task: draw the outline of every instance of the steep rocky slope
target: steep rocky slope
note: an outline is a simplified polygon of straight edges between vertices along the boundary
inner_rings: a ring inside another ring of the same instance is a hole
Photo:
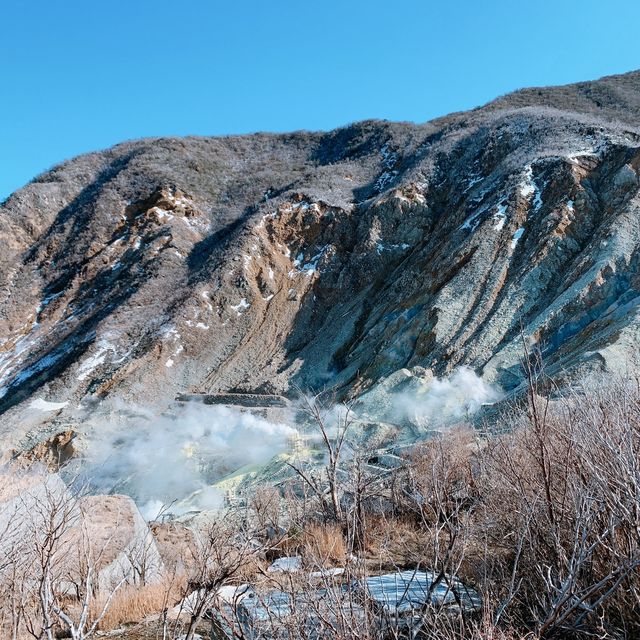
[[[131,142],[65,162],[16,192],[0,208],[0,422],[13,441],[48,422],[60,422],[106,398],[163,410],[181,393],[248,392],[283,394],[333,383],[342,389],[362,388],[401,367],[421,365],[441,375],[465,364],[508,391],[520,385],[521,333],[542,347],[551,373],[562,378],[588,371],[637,367],[640,227],[640,72],[565,87],[519,91],[471,112],[456,114],[423,125],[369,121],[331,132],[215,138],[156,139]]]

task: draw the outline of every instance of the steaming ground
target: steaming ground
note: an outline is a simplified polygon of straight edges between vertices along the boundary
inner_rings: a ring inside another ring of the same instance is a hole
[[[475,413],[485,404],[492,404],[502,399],[502,393],[496,388],[483,380],[467,367],[459,367],[450,376],[440,379],[436,378],[428,385],[406,392],[399,392],[394,403],[394,409],[398,414],[423,426],[445,424],[454,420],[461,420]]]
[[[106,419],[93,419],[80,474],[95,493],[124,493],[135,499],[147,519],[154,519],[165,508],[190,496],[189,509],[216,510],[222,504],[223,496],[212,484],[246,465],[265,465],[276,455],[289,450],[292,437],[300,430],[308,431],[308,425],[296,424],[294,413],[282,423],[273,423],[240,409],[191,403],[181,406],[173,415],[156,415],[149,409],[111,406]],[[500,391],[484,381],[468,368],[461,367],[442,380],[402,370],[379,383],[356,404],[354,413],[372,420],[399,425],[407,422],[420,427],[426,438],[430,429],[459,421],[501,398]],[[341,413],[339,405],[329,411],[328,423],[338,420]],[[357,444],[358,428],[356,424],[350,434]],[[172,514],[180,516],[180,508],[170,508]]]
[[[225,407],[187,404],[175,415],[156,416],[143,410],[112,423],[98,425],[88,443],[83,472],[92,489],[98,493],[124,493],[132,496],[150,519],[157,515],[159,509],[198,491],[196,507],[204,510],[215,509],[221,504],[222,495],[208,485],[246,464],[264,464],[279,452],[286,449],[288,439],[297,431],[286,424],[271,423],[254,415]]]

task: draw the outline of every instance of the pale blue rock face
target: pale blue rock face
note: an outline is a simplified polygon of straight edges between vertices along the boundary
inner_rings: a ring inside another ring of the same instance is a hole
[[[464,585],[458,580],[449,576],[442,576],[432,571],[405,570],[366,578],[362,587],[373,601],[387,613],[396,615],[401,614],[418,614],[429,604],[440,607],[445,606],[461,607],[468,613],[481,610],[482,600],[476,591]]]
[[[362,580],[349,580],[341,584],[326,583],[317,585],[307,584],[305,589],[299,587],[290,591],[269,589],[261,594],[243,584],[241,594],[231,604],[242,627],[251,635],[275,635],[278,629],[283,630],[295,620],[297,624],[309,630],[323,628],[322,622],[338,620],[340,615],[345,616],[355,625],[361,624],[368,618],[373,626],[388,627],[399,629],[419,628],[426,608],[432,606],[438,609],[458,613],[462,610],[466,615],[479,612],[482,606],[482,600],[478,593],[455,578],[429,571],[408,570],[367,577]],[[305,572],[299,569],[303,579]]]
[[[421,125],[368,121],[330,132],[215,138],[155,139],[127,143],[63,163],[14,194],[0,206],[0,408],[7,445],[26,446],[67,424],[80,428],[102,406],[164,411],[182,394],[251,394],[278,397],[332,385],[343,395],[364,392],[400,369],[423,368],[437,378],[452,376],[463,366],[506,395],[520,388],[523,346],[542,349],[550,376],[570,381],[591,372],[637,368],[640,136],[640,73],[571,86],[518,92],[478,109]]]

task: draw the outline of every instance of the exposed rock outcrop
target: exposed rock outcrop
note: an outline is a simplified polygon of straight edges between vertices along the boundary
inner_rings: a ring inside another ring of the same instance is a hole
[[[31,448],[25,451],[11,451],[6,454],[7,462],[11,460],[25,468],[29,468],[35,464],[40,464],[54,472],[58,470],[74,456],[75,452],[73,441],[76,434],[72,429],[56,434],[49,438],[43,440]]]

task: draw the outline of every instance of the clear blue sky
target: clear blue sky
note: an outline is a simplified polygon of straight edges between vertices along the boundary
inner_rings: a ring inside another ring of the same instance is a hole
[[[199,135],[331,128],[369,117],[422,122],[439,115],[475,106],[522,86],[557,84],[589,79],[640,68],[640,3],[636,0],[384,0],[227,0],[6,0],[0,3],[0,200],[50,166],[72,156],[132,138],[166,135]]]

